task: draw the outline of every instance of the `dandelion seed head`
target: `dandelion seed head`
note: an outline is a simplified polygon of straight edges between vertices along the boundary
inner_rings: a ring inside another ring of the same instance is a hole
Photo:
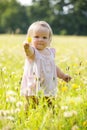
[[[64,117],[68,118],[71,117],[72,117],[72,113],[68,111],[66,112],[64,112]]]
[[[19,113],[20,111],[19,107],[18,109],[17,107],[15,110],[15,113]]]
[[[64,117],[68,118],[73,116],[77,116],[77,111],[73,110],[72,111],[68,111],[64,112]]]
[[[76,125],[75,125],[70,129],[73,130],[79,130],[79,127]]]
[[[15,91],[10,90],[6,92],[6,95],[11,95],[16,96],[17,95]]]
[[[11,121],[14,121],[14,117],[12,116],[8,116],[5,118]]]
[[[18,107],[21,107],[23,104],[24,103],[20,101],[16,103],[17,108]]]
[[[68,108],[68,106],[61,106],[61,110],[67,110]]]
[[[6,67],[3,67],[2,70],[4,72],[6,72]]]
[[[6,102],[8,102],[12,103],[16,102],[16,98],[12,96],[7,96],[6,98]]]

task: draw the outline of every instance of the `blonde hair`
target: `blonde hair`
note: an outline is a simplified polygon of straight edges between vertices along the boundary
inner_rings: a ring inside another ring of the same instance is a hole
[[[31,36],[31,34],[35,26],[40,25],[40,26],[48,28],[49,32],[49,36],[50,40],[52,40],[52,36],[53,34],[52,30],[50,26],[47,22],[43,21],[37,21],[33,23],[32,23],[28,29],[27,36],[27,37]]]

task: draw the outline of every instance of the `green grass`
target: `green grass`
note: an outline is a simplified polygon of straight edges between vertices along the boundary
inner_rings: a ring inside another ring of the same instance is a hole
[[[55,106],[54,111],[56,112],[53,112],[52,108],[48,108],[47,104],[41,99],[40,98],[40,103],[35,110],[30,107],[27,116],[26,115],[24,111],[24,105],[25,101],[24,97],[20,96],[20,85],[21,79],[23,72],[23,68],[25,57],[23,49],[22,43],[25,38],[25,35],[0,35],[0,130],[86,130],[87,128],[87,37],[69,36],[55,36],[53,37],[52,46],[56,48],[56,54],[55,61],[58,66],[66,73],[67,73],[72,76],[72,78],[71,82],[67,83],[59,79],[58,88],[59,89],[57,98],[53,102]],[[44,108],[43,106],[45,103],[46,107]]]

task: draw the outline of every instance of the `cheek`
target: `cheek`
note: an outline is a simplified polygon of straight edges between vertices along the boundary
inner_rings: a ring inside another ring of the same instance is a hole
[[[32,41],[35,45],[38,41],[38,39],[32,39]]]
[[[32,40],[32,44],[35,48],[37,46],[37,42],[34,40],[33,42]]]

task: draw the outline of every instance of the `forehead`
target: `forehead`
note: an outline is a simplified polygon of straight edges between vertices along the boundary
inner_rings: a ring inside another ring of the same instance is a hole
[[[38,25],[34,27],[33,32],[34,34],[38,33],[37,34],[41,33],[39,34],[49,35],[49,29],[47,27],[39,25]]]

